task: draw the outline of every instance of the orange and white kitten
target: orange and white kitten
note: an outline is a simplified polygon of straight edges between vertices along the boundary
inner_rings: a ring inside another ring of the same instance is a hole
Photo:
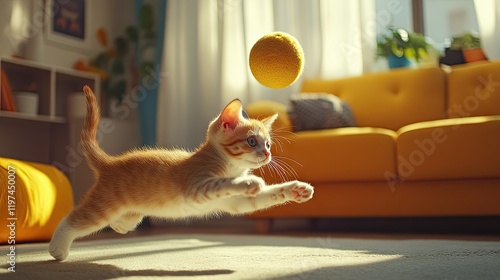
[[[311,199],[314,191],[311,185],[298,181],[293,181],[267,186],[262,178],[249,174],[253,170],[259,168],[271,162],[271,125],[277,117],[277,114],[262,121],[244,118],[241,102],[237,99],[229,103],[215,120],[210,123],[205,141],[193,152],[182,150],[152,149],[136,150],[117,156],[108,155],[100,148],[95,136],[100,116],[96,99],[90,88],[86,86],[84,90],[87,101],[87,113],[82,134],[82,146],[87,160],[95,174],[96,182],[72,212],[60,222],[49,245],[49,252],[57,260],[67,259],[70,247],[74,239],[88,235],[109,225],[116,232],[123,234],[135,229],[144,216],[176,219],[197,216],[205,216],[219,212],[226,212],[232,214],[246,214],[290,201],[301,203]]]

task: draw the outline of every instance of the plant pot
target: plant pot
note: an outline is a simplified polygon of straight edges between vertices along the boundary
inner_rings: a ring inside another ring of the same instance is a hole
[[[444,57],[441,58],[440,61],[441,64],[450,65],[454,65],[463,64],[466,62],[463,54],[462,50],[455,50],[448,48],[446,48]]]
[[[408,67],[410,64],[410,62],[407,57],[404,56],[400,57],[390,54],[387,58],[388,64],[391,69],[397,68]]]
[[[465,60],[465,62],[469,63],[472,62],[487,60],[487,59],[482,48],[474,48],[472,49],[468,49],[462,50],[463,56]]]

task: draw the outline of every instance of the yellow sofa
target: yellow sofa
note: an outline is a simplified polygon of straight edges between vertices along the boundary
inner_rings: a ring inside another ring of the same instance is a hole
[[[333,94],[348,103],[358,126],[341,128],[293,132],[293,126],[286,105],[270,101],[259,101],[249,104],[246,109],[249,116],[262,118],[278,112],[279,118],[274,126],[279,135],[290,139],[273,146],[273,156],[289,158],[288,163],[295,171],[295,176],[288,172],[288,179],[297,179],[309,182],[315,187],[315,194],[312,200],[303,204],[289,204],[250,215],[257,220],[261,229],[265,230],[269,227],[271,218],[286,217],[411,217],[446,216],[500,216],[500,62],[484,62],[455,67],[448,72],[438,68],[404,69],[335,80],[319,79],[305,79],[301,92],[321,92]],[[260,174],[270,183],[282,180],[274,172],[265,171]]]
[[[0,197],[0,219],[3,224],[0,233],[0,245],[13,245],[27,242],[42,241],[49,241],[52,235],[61,219],[73,209],[73,195],[71,186],[66,176],[55,167],[47,164],[35,163],[0,157],[0,184],[1,188]]]

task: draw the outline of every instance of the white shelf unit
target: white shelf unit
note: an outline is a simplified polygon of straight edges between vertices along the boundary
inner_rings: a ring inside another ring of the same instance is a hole
[[[66,99],[68,94],[75,92],[81,92],[84,85],[89,85],[94,91],[99,101],[100,95],[100,79],[98,75],[92,73],[43,65],[38,63],[22,59],[8,58],[0,58],[0,67],[5,71],[13,92],[20,91],[35,91],[39,96],[39,102],[38,115],[31,115],[15,112],[0,111],[0,118],[16,118],[20,119],[47,122],[62,123],[66,123]]]
[[[0,111],[0,156],[17,159],[56,165],[71,178],[71,168],[65,170],[64,166],[72,166],[72,151],[76,150],[74,135],[70,135],[70,124],[66,117],[66,101],[69,94],[76,92],[81,92],[84,85],[90,86],[100,101],[100,77],[92,73],[44,65],[35,62],[13,58],[0,58],[0,68],[4,70],[13,92],[20,91],[33,91],[39,94],[38,115],[32,115],[16,112]]]

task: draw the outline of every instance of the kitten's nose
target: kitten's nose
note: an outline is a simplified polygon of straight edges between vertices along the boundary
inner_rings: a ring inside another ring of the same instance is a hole
[[[264,150],[264,154],[266,158],[266,159],[271,155],[270,151],[266,150]]]

